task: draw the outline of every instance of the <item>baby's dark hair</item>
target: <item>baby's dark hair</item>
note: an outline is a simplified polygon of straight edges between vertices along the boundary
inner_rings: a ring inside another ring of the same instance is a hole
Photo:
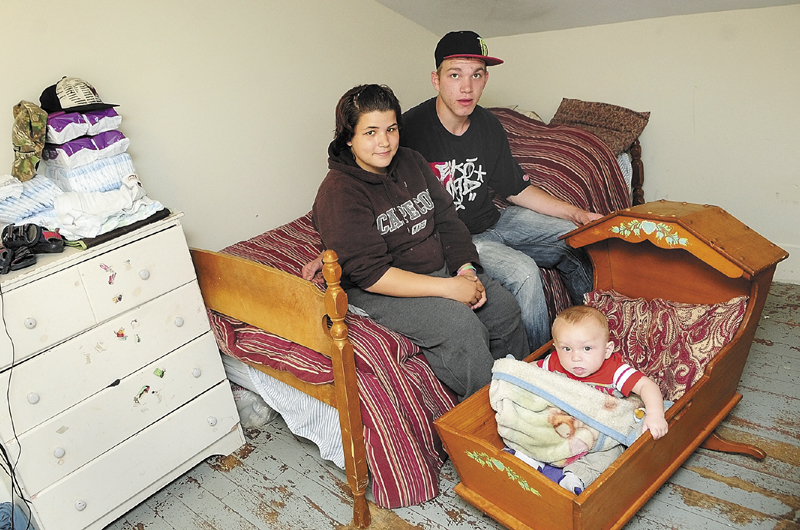
[[[401,117],[401,109],[398,99],[387,85],[367,84],[357,86],[347,91],[340,99],[336,107],[335,124],[334,147],[338,153],[348,148],[347,143],[351,141],[354,135],[356,126],[361,115],[367,113],[375,111],[383,112],[388,111],[394,111],[399,129]]]

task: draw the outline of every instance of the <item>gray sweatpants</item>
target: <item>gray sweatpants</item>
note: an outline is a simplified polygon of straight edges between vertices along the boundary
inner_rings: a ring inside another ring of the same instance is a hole
[[[530,353],[525,332],[521,322],[520,309],[513,295],[497,282],[483,273],[478,276],[486,289],[487,301],[482,307],[474,311],[462,303],[437,297],[400,298],[371,293],[358,288],[347,289],[349,303],[364,310],[376,322],[405,336],[420,347],[437,378],[450,388],[462,399],[470,395],[491,382],[491,370],[495,359],[503,358],[510,354],[521,360]],[[430,276],[449,277],[448,271],[444,268]]]

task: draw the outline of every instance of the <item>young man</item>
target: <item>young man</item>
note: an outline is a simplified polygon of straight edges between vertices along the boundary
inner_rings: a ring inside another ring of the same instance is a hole
[[[507,137],[498,119],[489,111],[477,105],[490,75],[486,67],[502,64],[502,60],[488,56],[486,44],[476,33],[469,31],[450,32],[440,40],[434,53],[437,70],[431,73],[431,81],[439,95],[405,112],[402,119],[400,145],[419,151],[429,163],[437,177],[453,197],[459,216],[471,233],[485,271],[514,294],[519,304],[531,348],[536,349],[550,338],[549,320],[539,267],[556,268],[563,277],[573,304],[582,304],[584,294],[592,289],[591,267],[583,251],[573,249],[557,238],[573,228],[602,217],[566,203],[531,185],[523,171],[512,157]],[[513,204],[502,212],[495,206],[489,193],[490,188]]]

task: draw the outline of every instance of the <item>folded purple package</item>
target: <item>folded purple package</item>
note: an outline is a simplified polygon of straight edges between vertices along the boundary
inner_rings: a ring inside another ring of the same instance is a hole
[[[62,144],[86,135],[95,135],[105,131],[117,129],[121,123],[122,118],[113,108],[82,113],[65,113],[49,116],[47,122],[47,143],[56,144]]]
[[[119,130],[112,130],[103,132],[93,136],[84,136],[62,144],[45,144],[43,151],[43,158],[46,164],[53,165],[70,169],[93,162],[98,159],[117,155],[125,152],[129,145],[129,141]]]

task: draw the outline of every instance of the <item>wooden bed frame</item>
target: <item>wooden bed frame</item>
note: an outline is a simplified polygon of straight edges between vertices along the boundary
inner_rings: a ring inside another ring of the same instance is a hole
[[[323,255],[323,274],[328,286],[324,294],[312,283],[282,271],[232,255],[196,249],[190,249],[205,305],[211,309],[267,331],[327,356],[332,360],[334,383],[325,385],[309,384],[288,373],[253,363],[249,365],[337,409],[339,415],[348,484],[353,494],[353,524],[358,528],[369,527],[371,517],[365,495],[369,479],[353,349],[348,339],[348,329],[344,321],[348,306],[347,293],[340,287],[341,270],[335,252],[328,250]]]
[[[789,255],[716,206],[660,201],[622,210],[571,232],[567,239],[570,246],[587,248],[594,265],[594,289],[613,290],[630,298],[659,298],[691,304],[715,304],[743,295],[749,296],[745,315],[733,339],[708,363],[702,376],[667,412],[669,434],[655,442],[648,432],[638,439],[597,479],[579,495],[573,495],[515,457],[505,453],[488,397],[488,385],[434,422],[461,480],[454,491],[508,528],[519,530],[600,530],[621,528],[698,447],[765,458],[762,450],[754,446],[727,441],[716,435],[713,431],[742,398],[737,389],[777,264]],[[626,236],[618,231],[620,224],[649,222],[646,229]],[[680,233],[688,245],[672,244],[663,234]],[[551,342],[530,355],[528,362],[542,356],[550,351]]]

